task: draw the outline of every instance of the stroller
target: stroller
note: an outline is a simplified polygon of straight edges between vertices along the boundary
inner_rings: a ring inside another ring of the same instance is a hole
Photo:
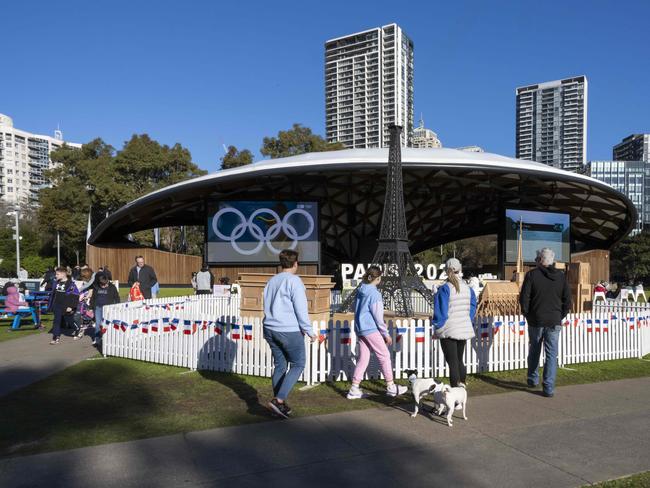
[[[81,339],[86,334],[86,330],[89,329],[94,330],[94,312],[89,305],[90,299],[90,295],[89,291],[85,291],[80,294],[79,301],[79,305],[74,320],[76,329],[74,335],[74,340]]]

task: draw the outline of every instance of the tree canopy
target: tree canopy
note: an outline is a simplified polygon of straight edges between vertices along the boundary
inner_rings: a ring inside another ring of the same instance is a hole
[[[292,156],[312,152],[340,150],[346,147],[341,143],[329,143],[320,136],[313,133],[311,129],[296,123],[291,129],[284,131],[279,131],[277,137],[265,137],[263,140],[263,145],[260,151],[262,155],[267,156],[274,159],[284,157]]]
[[[144,134],[134,136],[118,151],[98,138],[82,146],[80,150],[64,146],[50,155],[55,167],[46,173],[53,186],[40,191],[38,217],[42,231],[49,234],[61,233],[63,255],[68,262],[72,262],[75,253],[84,251],[88,216],[90,210],[94,226],[107,215],[133,200],[156,189],[207,173],[192,162],[190,152],[179,144],[172,146],[162,145]]]
[[[246,165],[253,163],[253,155],[250,150],[246,149],[239,151],[236,147],[232,145],[228,147],[227,153],[221,158],[221,169],[229,169]]]
[[[623,240],[611,249],[610,263],[611,275],[613,280],[636,283],[641,282],[647,283],[650,279],[650,232],[644,231],[634,236],[628,237]]]

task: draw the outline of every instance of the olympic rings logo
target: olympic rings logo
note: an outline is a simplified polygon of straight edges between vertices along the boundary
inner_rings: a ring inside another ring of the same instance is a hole
[[[282,232],[293,241],[287,249],[294,250],[297,246],[299,241],[307,239],[313,232],[315,225],[313,217],[303,209],[293,209],[286,213],[282,219],[274,210],[267,208],[256,209],[248,218],[238,209],[231,207],[226,207],[219,210],[212,219],[212,227],[216,235],[221,239],[230,243],[235,251],[243,255],[255,255],[266,245],[273,254],[279,254],[282,250],[274,247],[272,241]],[[234,214],[241,220],[232,230],[230,235],[223,234],[219,229],[219,219],[228,212]],[[258,241],[255,247],[249,250],[241,248],[237,242],[247,231]],[[305,233],[299,234],[295,227],[288,222],[294,216],[300,216],[306,220],[308,229]],[[271,216],[275,223],[271,225],[265,233],[259,225],[254,222],[257,217],[265,214]]]

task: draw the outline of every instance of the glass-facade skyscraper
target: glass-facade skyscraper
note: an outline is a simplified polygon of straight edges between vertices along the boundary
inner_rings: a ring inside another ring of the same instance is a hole
[[[591,161],[589,165],[589,175],[594,178],[610,185],[615,189],[628,196],[635,206],[638,213],[637,225],[634,232],[637,233],[645,227],[650,225],[650,166],[645,161]]]
[[[650,134],[634,134],[625,138],[618,144],[613,147],[613,159],[619,161],[641,161],[650,162]]]

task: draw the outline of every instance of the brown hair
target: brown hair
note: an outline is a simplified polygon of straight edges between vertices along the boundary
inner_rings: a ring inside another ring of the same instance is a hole
[[[63,267],[57,267],[56,269],[55,267],[55,272],[65,273],[68,277],[71,274],[69,270],[69,268]]]
[[[85,268],[81,271],[80,276],[83,281],[89,281],[93,274],[93,272],[91,268]]]
[[[288,269],[292,268],[297,261],[299,256],[298,252],[291,250],[282,250],[279,255],[279,259],[282,269]]]
[[[375,265],[369,267],[363,277],[363,282],[366,283],[370,283],[382,275],[382,271],[380,267]]]

